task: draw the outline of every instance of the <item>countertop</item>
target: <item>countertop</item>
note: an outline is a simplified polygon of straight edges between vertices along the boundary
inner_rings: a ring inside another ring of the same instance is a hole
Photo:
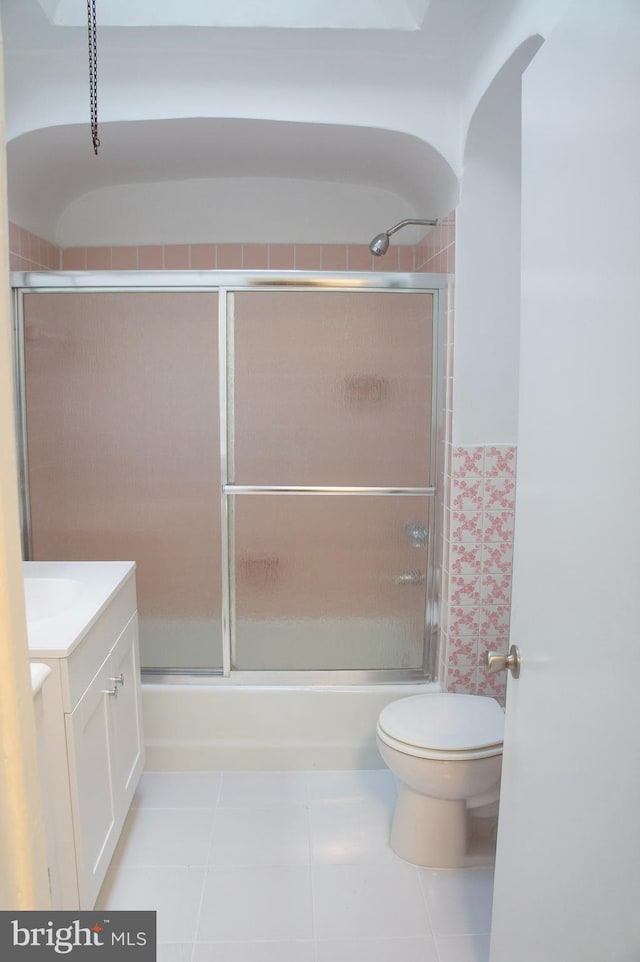
[[[67,579],[80,582],[81,586],[68,606],[51,616],[30,620],[27,612],[28,645],[31,657],[47,659],[68,656],[81,641],[123,583],[135,575],[135,561],[102,561],[96,562],[82,561],[36,562],[24,562],[24,578]]]

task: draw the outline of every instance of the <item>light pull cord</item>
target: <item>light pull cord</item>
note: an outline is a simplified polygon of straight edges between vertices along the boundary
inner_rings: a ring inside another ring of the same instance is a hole
[[[87,0],[88,26],[89,77],[91,129],[91,138],[94,152],[97,156],[100,143],[98,135],[97,75],[97,39],[96,16],[96,0]]]

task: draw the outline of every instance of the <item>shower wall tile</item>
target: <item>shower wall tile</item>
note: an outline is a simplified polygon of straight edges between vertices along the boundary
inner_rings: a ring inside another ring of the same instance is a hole
[[[188,270],[190,267],[190,245],[166,245],[164,248],[164,270]]]
[[[112,249],[111,264],[112,270],[134,270],[138,269],[138,247],[116,247]]]
[[[268,251],[269,253],[269,269],[274,270],[293,270],[295,267],[295,245],[291,244],[288,245],[280,244],[278,245],[269,245]]]
[[[345,245],[323,245],[321,249],[322,257],[322,266],[323,270],[332,271],[345,271],[347,268],[347,250]],[[389,269],[394,270],[393,266]]]
[[[444,584],[441,642],[440,677],[445,690],[475,694],[489,694],[504,703],[506,678],[486,674],[482,666],[485,650],[507,651],[509,641],[512,567],[515,505],[516,447],[503,445],[453,446],[450,453],[450,473],[447,478],[448,500],[452,510],[447,511],[443,563],[445,573]]]
[[[10,221],[9,225],[9,265],[11,271],[46,270],[58,270],[61,265],[60,257],[61,253],[59,248],[45,239],[25,229]]]
[[[413,272],[415,269],[415,248],[408,246],[399,246],[396,248],[398,259],[398,270],[405,272]],[[380,269],[387,270],[386,266]]]
[[[254,270],[359,271],[412,272],[416,270],[442,272],[453,269],[453,243],[447,251],[438,251],[425,261],[425,247],[392,245],[384,259],[373,258],[367,245],[206,244],[152,245],[97,247],[72,247],[61,249],[12,223],[10,229],[11,270],[215,270]],[[449,338],[447,350],[452,351],[453,345]],[[418,261],[424,262],[417,268]]]
[[[296,245],[295,250],[295,270],[317,271],[322,269],[322,249],[321,245]]]
[[[62,269],[71,271],[78,270],[86,270],[87,260],[87,248],[67,248],[61,252],[62,256]]]
[[[266,270],[269,266],[269,250],[268,245],[262,244],[244,244],[242,247],[242,266],[244,270]]]
[[[216,252],[215,245],[211,244],[196,244],[190,246],[190,268],[194,270],[212,270],[216,268]]]
[[[164,267],[164,247],[156,245],[148,245],[137,247],[138,261],[138,266],[140,270],[162,270]]]
[[[221,244],[216,246],[217,270],[238,270],[242,269],[242,245],[238,244]]]
[[[111,247],[95,247],[93,248],[88,248],[86,252],[86,264],[88,270],[112,270]]]
[[[380,259],[374,257],[371,253],[366,245],[350,245],[348,248],[348,269],[351,271],[368,271],[382,269],[380,266]],[[377,262],[374,269],[374,260]]]
[[[415,249],[415,270],[419,272],[449,273],[453,274],[455,270],[455,211],[451,211],[446,217],[442,218],[438,224],[429,231],[425,237]]]

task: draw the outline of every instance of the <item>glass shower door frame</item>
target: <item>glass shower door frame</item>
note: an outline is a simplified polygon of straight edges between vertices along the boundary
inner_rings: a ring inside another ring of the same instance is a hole
[[[263,684],[356,684],[425,680],[435,677],[438,626],[437,581],[438,570],[437,547],[441,541],[442,521],[437,510],[429,510],[424,659],[421,669],[238,670],[233,668],[234,647],[232,610],[234,591],[233,498],[260,495],[388,497],[429,497],[435,505],[441,479],[444,424],[444,377],[443,340],[447,275],[423,274],[346,273],[333,275],[317,272],[302,274],[295,272],[270,273],[166,272],[110,271],[106,272],[22,272],[13,274],[17,412],[24,557],[29,559],[31,542],[26,435],[23,294],[36,291],[46,293],[83,291],[136,292],[165,292],[210,291],[218,294],[221,487],[220,491],[222,570],[222,671],[178,669],[144,672],[153,681],[202,683],[202,675],[208,675],[212,683]],[[229,432],[230,396],[228,353],[230,320],[229,307],[235,293],[246,291],[302,291],[317,290],[383,293],[398,292],[431,294],[433,298],[433,364],[430,484],[419,487],[288,485],[249,485],[233,483],[229,475]]]

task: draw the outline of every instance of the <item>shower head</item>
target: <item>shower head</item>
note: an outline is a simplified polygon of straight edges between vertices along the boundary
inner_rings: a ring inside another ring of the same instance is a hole
[[[383,256],[387,252],[389,245],[389,236],[386,232],[378,234],[369,244],[369,248],[372,254],[376,256]]]
[[[382,256],[387,253],[389,246],[389,240],[392,234],[407,225],[419,225],[436,226],[439,221],[432,219],[405,219],[390,229],[377,235],[369,244],[369,248],[372,254],[376,256]]]

